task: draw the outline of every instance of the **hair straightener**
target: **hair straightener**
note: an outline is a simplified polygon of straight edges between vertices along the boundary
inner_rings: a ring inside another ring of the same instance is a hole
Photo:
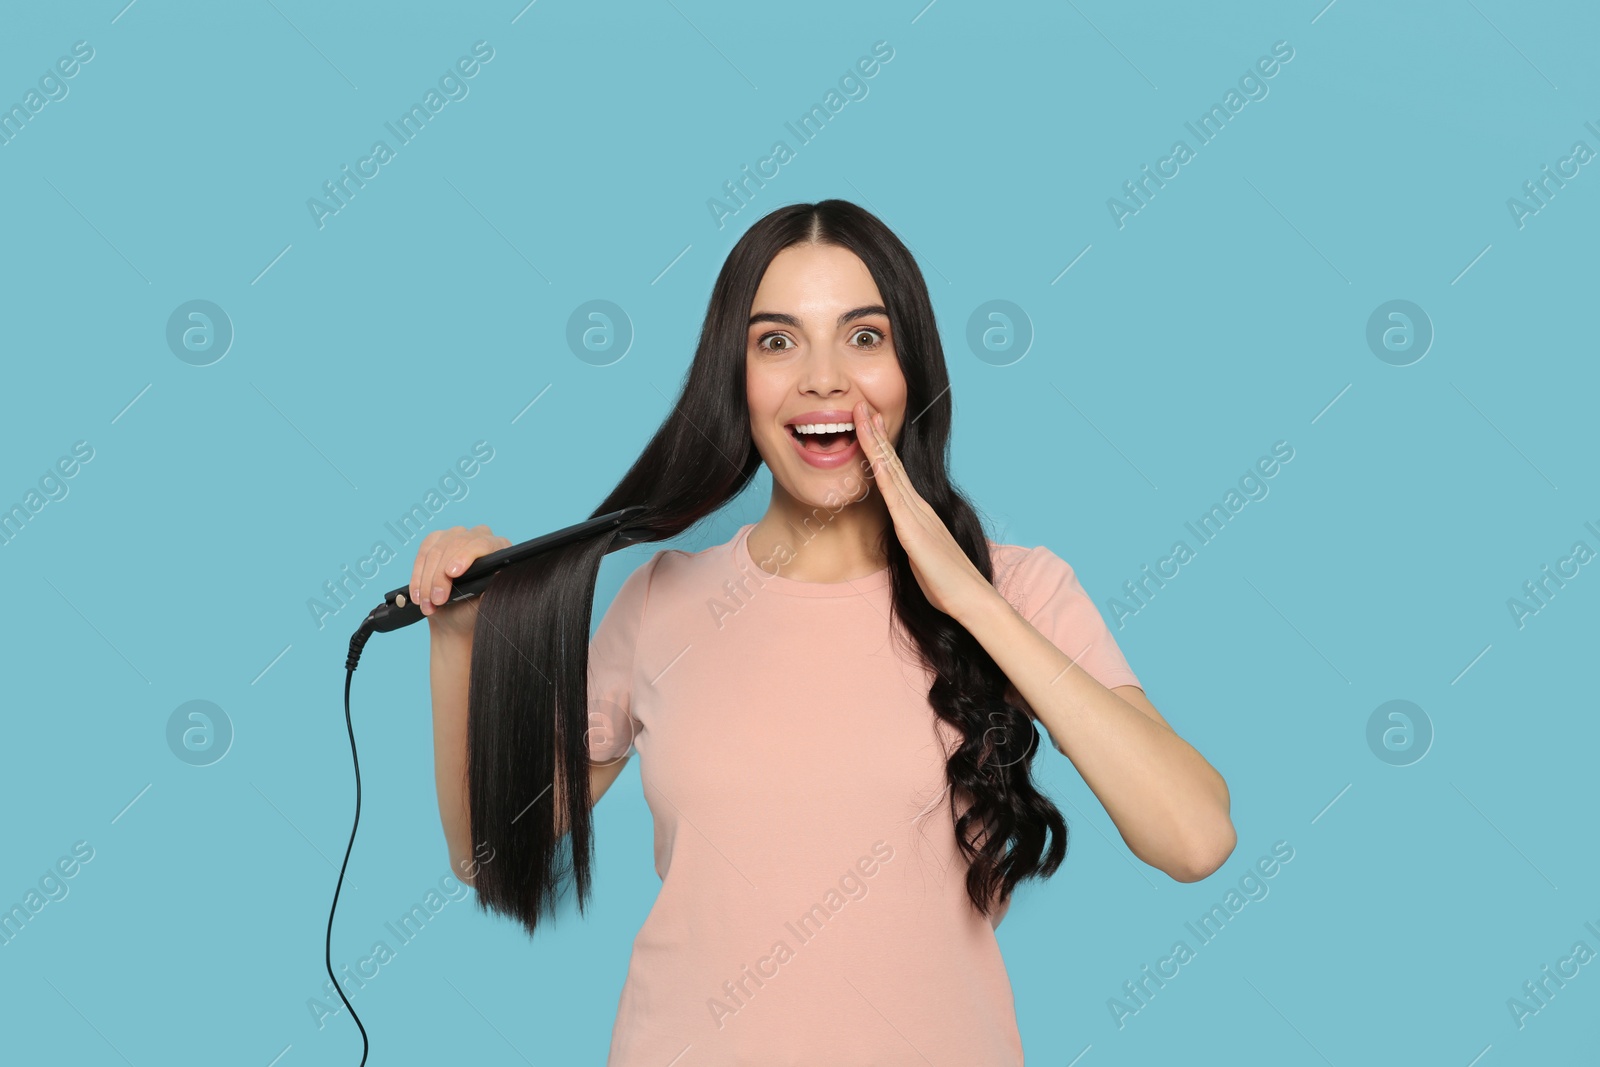
[[[623,525],[646,510],[642,504],[626,508],[490,553],[475,560],[452,584],[449,602],[453,603],[480,594],[500,569],[545,552]],[[404,585],[387,593],[382,604],[369,613],[361,628],[369,632],[389,632],[425,618],[417,604],[409,599],[409,585]],[[647,538],[646,530],[624,530],[613,543],[613,550]],[[353,671],[362,647],[355,642],[361,633],[352,637],[351,654],[347,667]]]
[[[334,914],[359,823],[361,796],[360,776],[350,709],[351,682],[364,645],[373,633],[393,631],[425,618],[417,604],[409,599],[409,584],[387,592],[380,605],[372,610],[352,637],[346,662],[347,672],[344,694],[346,722],[355,774],[356,800],[352,829],[330,909],[325,946],[325,965],[331,982],[361,1033],[363,1048],[360,1064],[365,1066],[368,1053],[368,1036],[334,973],[331,962],[331,938]],[[611,530],[621,529],[608,552],[648,538],[649,530],[624,527],[649,509],[635,504],[479,557],[451,584],[450,604],[482,593],[499,570],[542,553]]]

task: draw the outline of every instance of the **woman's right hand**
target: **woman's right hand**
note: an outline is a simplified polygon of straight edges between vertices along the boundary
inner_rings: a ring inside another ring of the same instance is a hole
[[[478,558],[511,545],[510,539],[492,533],[488,526],[481,524],[470,529],[460,526],[429,532],[422,541],[414,564],[410,586],[410,594],[428,620],[431,633],[470,638],[476,621],[478,597],[471,597],[457,603],[448,602],[453,580],[458,577]]]

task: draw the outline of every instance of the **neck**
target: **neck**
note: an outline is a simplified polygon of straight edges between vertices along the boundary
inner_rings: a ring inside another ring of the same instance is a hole
[[[889,565],[879,545],[891,523],[882,496],[873,489],[868,496],[838,509],[801,502],[775,486],[768,510],[749,532],[748,545],[754,559],[789,558],[782,568],[782,576],[805,582],[842,582],[872,575]]]

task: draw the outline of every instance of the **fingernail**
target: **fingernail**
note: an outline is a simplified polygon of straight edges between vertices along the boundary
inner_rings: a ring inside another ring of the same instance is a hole
[[[432,600],[436,603],[443,603],[444,591],[442,587],[434,586],[431,593]]]

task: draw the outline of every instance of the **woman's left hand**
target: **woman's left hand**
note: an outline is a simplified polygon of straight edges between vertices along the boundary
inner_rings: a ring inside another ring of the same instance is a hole
[[[897,538],[907,553],[914,574],[931,605],[959,621],[964,611],[971,610],[989,596],[999,596],[992,584],[984,579],[932,507],[914,489],[876,409],[863,399],[852,409],[858,440],[873,465],[873,476],[888,508]]]

